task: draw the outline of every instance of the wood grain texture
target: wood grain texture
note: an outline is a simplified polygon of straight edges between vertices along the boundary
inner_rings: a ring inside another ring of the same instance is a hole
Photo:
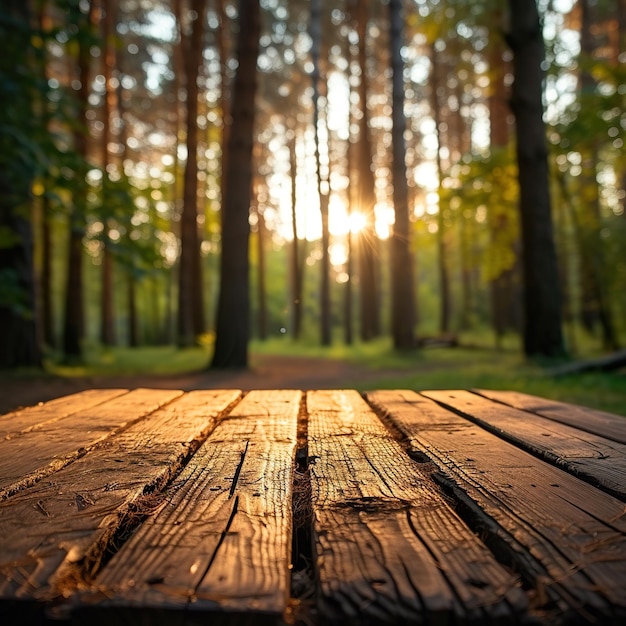
[[[590,408],[546,399],[518,392],[478,389],[474,391],[485,397],[513,407],[538,414],[558,422],[572,426],[584,432],[595,434],[622,444],[626,444],[626,417]]]
[[[421,394],[465,416],[499,436],[621,499],[626,502],[626,445],[605,438],[534,414],[494,402],[476,394],[460,390],[425,391]]]
[[[436,621],[462,623],[483,619],[485,606],[495,619],[514,620],[514,614],[527,606],[514,577],[495,561],[492,555],[456,514],[434,486],[429,475],[410,459],[359,395],[353,391],[316,391],[307,394],[309,446],[320,608],[323,618],[334,623],[432,623]]]
[[[179,609],[190,616],[206,609],[215,611],[215,618],[233,619],[238,624],[246,613],[255,612],[258,619],[281,620],[289,599],[291,556],[291,505],[298,416],[302,392],[290,391],[251,391],[218,425],[165,494],[163,505],[141,527],[114,557],[96,581],[98,595],[108,599],[104,604],[116,619],[128,618],[136,609],[145,612]]]
[[[120,529],[131,530],[151,508],[159,504],[159,492],[179,469],[189,455],[214,426],[218,415],[240,395],[237,391],[202,391],[190,392],[146,416],[146,407],[159,406],[167,396],[155,389],[153,401],[144,393],[135,395],[136,405],[132,405],[132,394],[126,395],[125,414],[112,414],[132,423],[128,428],[105,441],[85,455],[48,478],[0,503],[0,613],[16,609],[13,600],[49,600],[69,595],[77,589],[85,587],[99,570],[108,551],[114,550]],[[110,400],[111,409],[120,408],[116,400]]]
[[[394,424],[418,454],[429,457],[442,471],[441,480],[472,514],[478,527],[508,552],[509,558],[519,567],[528,583],[535,586],[535,601],[538,607],[555,610],[562,620],[597,619],[600,624],[618,624],[626,615],[626,600],[622,586],[626,578],[626,517],[623,503],[563,471],[547,464],[427,398],[410,391],[380,391],[367,394],[368,400]]]
[[[0,500],[11,495],[60,469],[83,455],[92,447],[126,426],[152,412],[183,393],[182,391],[138,389],[83,410],[69,414],[60,419],[52,419],[41,424],[36,428],[24,431],[8,439],[0,440]]]
[[[93,389],[62,397],[30,407],[22,408],[0,416],[0,439],[7,439],[19,433],[36,428],[42,424],[61,419],[79,411],[87,409],[128,392],[124,389]]]

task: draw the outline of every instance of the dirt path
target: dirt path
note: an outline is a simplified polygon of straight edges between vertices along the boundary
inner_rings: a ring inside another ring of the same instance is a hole
[[[28,406],[90,388],[126,388],[131,389],[139,387],[180,389],[184,390],[222,388],[236,388],[244,390],[282,388],[317,389],[359,386],[362,382],[397,376],[399,372],[387,372],[373,371],[355,364],[319,358],[276,356],[256,356],[254,367],[244,371],[206,371],[174,376],[121,376],[62,378],[46,376],[18,377],[12,376],[0,377],[0,414],[24,406]]]

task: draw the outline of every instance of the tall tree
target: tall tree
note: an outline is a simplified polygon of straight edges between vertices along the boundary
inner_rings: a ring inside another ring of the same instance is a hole
[[[232,100],[232,126],[228,135],[227,160],[224,164],[226,185],[224,189],[221,219],[222,227],[220,277],[220,289],[217,312],[215,348],[211,364],[212,368],[243,368],[248,366],[248,347],[250,327],[249,270],[249,219],[253,174],[253,157],[255,106],[260,29],[260,0],[240,0],[239,7],[240,28],[237,49],[238,66],[234,82]]]
[[[30,57],[31,17],[27,3],[19,0],[10,0],[4,3],[0,15],[0,36],[3,42],[4,52],[0,57],[0,98],[4,104],[0,125],[0,345],[0,370],[22,366],[41,366],[41,359],[36,330],[35,304],[31,224],[29,218],[30,188],[38,167],[38,157],[36,144],[37,124],[34,118],[33,104],[35,100],[36,70]]]
[[[403,44],[403,21],[402,0],[390,0],[389,6],[390,18],[390,35],[392,74],[392,169],[394,212],[395,218],[391,239],[392,334],[395,349],[407,349],[415,346],[414,329],[414,308],[412,258],[410,247],[410,231],[408,197],[408,189],[405,160],[406,150],[404,135],[406,128],[406,120],[404,112],[404,64],[401,51]]]
[[[512,87],[511,104],[515,119],[523,253],[524,291],[524,351],[527,356],[557,357],[565,354],[561,324],[561,302],[556,254],[554,241],[548,180],[547,146],[543,118],[543,74],[544,48],[540,18],[535,0],[509,0],[510,24],[507,39],[513,53],[514,82]]]
[[[200,237],[198,223],[198,97],[199,93],[198,84],[199,72],[203,59],[203,47],[206,0],[192,0],[191,25],[191,34],[186,38],[181,26],[181,36],[186,43],[183,47],[186,88],[186,128],[187,156],[184,173],[183,205],[180,226],[181,251],[179,265],[178,320],[178,342],[182,347],[195,345],[197,336],[204,332],[202,297],[202,280],[200,246]]]
[[[501,259],[511,259],[507,265],[500,264],[493,271],[493,277],[490,283],[492,325],[495,332],[496,343],[499,347],[506,330],[519,330],[519,324],[516,318],[521,305],[520,283],[519,240],[510,233],[517,231],[517,221],[506,202],[502,201],[496,196],[488,208],[488,220],[491,242],[495,248],[507,248],[510,253],[496,255]],[[511,133],[510,116],[506,78],[509,67],[504,55],[505,44],[500,34],[494,31],[489,43],[490,87],[488,102],[490,125],[490,146],[492,159],[498,159],[501,155],[506,157]]]
[[[298,232],[297,207],[297,165],[296,142],[295,120],[292,127],[287,132],[290,168],[290,198],[292,243],[290,255],[291,319],[292,331],[294,339],[298,339],[301,333],[302,319],[303,276],[302,247]]]
[[[375,229],[375,207],[376,201],[371,142],[369,134],[369,116],[367,103],[368,95],[367,44],[366,40],[369,20],[369,3],[365,0],[356,0],[356,20],[358,39],[358,63],[360,71],[360,79],[358,90],[361,113],[358,126],[359,130],[357,148],[357,207],[364,217],[365,224],[358,234],[359,273],[360,291],[360,338],[365,341],[378,337],[381,333],[378,276],[378,242]]]
[[[436,162],[438,174],[438,188],[439,204],[437,216],[437,245],[438,255],[437,259],[439,279],[440,301],[439,329],[442,334],[450,331],[451,303],[450,274],[448,264],[448,238],[447,227],[444,215],[444,196],[443,189],[444,170],[442,157],[443,145],[442,136],[443,120],[441,115],[442,107],[439,97],[439,91],[444,89],[441,85],[440,73],[446,65],[439,63],[437,47],[434,43],[431,47],[431,103],[435,125],[435,132],[437,140]]]
[[[91,1],[84,3],[71,3],[71,15],[76,20],[78,43],[78,54],[76,63],[78,87],[76,98],[76,121],[73,135],[74,149],[81,160],[76,165],[72,206],[69,221],[68,258],[65,297],[65,311],[63,323],[63,353],[69,360],[81,360],[83,356],[82,345],[84,332],[83,238],[85,234],[85,218],[87,207],[88,192],[86,183],[87,163],[89,147],[89,137],[87,125],[87,113],[89,105],[91,66],[91,48],[95,40],[93,31],[96,12],[95,2]]]
[[[113,265],[112,244],[109,231],[110,198],[109,185],[109,171],[110,157],[109,145],[112,139],[111,119],[116,103],[117,91],[112,82],[116,62],[115,41],[115,30],[117,7],[117,0],[110,0],[103,9],[101,15],[102,43],[102,70],[104,79],[103,118],[102,143],[102,168],[103,172],[102,193],[103,214],[102,219],[104,227],[102,235],[103,248],[102,255],[101,325],[100,338],[103,345],[114,345],[116,341],[114,310]]]
[[[321,344],[327,346],[331,344],[330,277],[330,265],[329,248],[330,244],[329,227],[329,201],[330,189],[328,177],[328,172],[324,175],[321,159],[321,140],[319,131],[320,119],[320,87],[324,80],[321,70],[321,53],[322,21],[320,0],[311,0],[310,32],[312,41],[311,52],[313,69],[312,74],[313,96],[313,124],[315,148],[317,186],[320,208],[322,229],[321,246],[320,315]]]
[[[603,227],[600,206],[600,191],[597,179],[599,168],[600,137],[591,135],[581,146],[582,160],[582,180],[584,184],[584,205],[580,207],[578,220],[585,228],[578,230],[582,284],[581,297],[582,319],[584,327],[592,331],[598,322],[602,331],[603,342],[605,349],[616,349],[618,345],[607,290],[607,266],[601,232]],[[593,105],[593,97],[598,87],[591,71],[595,45],[593,29],[594,25],[591,0],[579,0],[581,19],[581,65],[583,69],[579,80],[581,107],[586,108]]]

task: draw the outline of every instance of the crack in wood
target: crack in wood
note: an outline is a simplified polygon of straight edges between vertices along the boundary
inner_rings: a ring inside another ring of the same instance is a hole
[[[210,570],[225,539],[229,532],[231,526],[238,511],[239,497],[237,494],[234,500],[231,512],[224,529],[221,533],[218,541],[206,567],[194,588],[193,597],[197,597],[198,590]],[[242,459],[241,463],[243,463],[243,459],[247,450],[247,445],[245,450],[242,454]]]
[[[248,449],[249,445],[249,441],[247,441],[244,449],[241,453],[241,457],[238,465],[235,471],[230,489],[228,498],[231,499],[235,492],[239,479]]]

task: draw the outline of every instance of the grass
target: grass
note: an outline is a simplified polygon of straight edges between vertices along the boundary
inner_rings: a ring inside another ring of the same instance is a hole
[[[341,381],[342,385],[353,387],[362,390],[402,388],[418,390],[435,389],[466,389],[479,388],[499,390],[513,390],[552,399],[591,407],[626,416],[626,372],[599,373],[595,372],[558,377],[548,374],[551,363],[543,364],[526,360],[513,339],[506,341],[501,351],[485,345],[484,337],[477,337],[469,343],[475,347],[439,348],[427,348],[414,352],[399,352],[392,350],[390,339],[381,339],[366,343],[357,343],[353,346],[333,345],[328,348],[297,343],[285,338],[273,339],[263,343],[253,343],[253,351],[258,354],[280,354],[337,359],[363,365],[381,374],[380,378],[362,383],[358,381]]]
[[[626,376],[625,372],[591,373],[558,377],[550,376],[547,367],[525,360],[516,346],[510,342],[498,351],[479,340],[471,342],[476,347],[438,348],[425,348],[419,351],[399,352],[393,350],[389,338],[347,346],[338,343],[326,348],[314,344],[297,343],[284,336],[263,342],[253,341],[251,345],[252,364],[264,355],[304,356],[339,360],[366,367],[373,373],[366,381],[352,380],[337,381],[337,386],[349,386],[361,390],[389,388],[428,389],[465,389],[478,388],[515,390],[544,397],[592,407],[626,416]],[[112,349],[92,346],[86,350],[85,363],[72,365],[49,361],[45,368],[50,374],[63,377],[145,375],[171,375],[200,371],[206,368],[211,354],[210,346],[180,350],[172,346]]]
[[[77,364],[71,364],[50,360],[46,362],[46,370],[54,375],[65,377],[99,376],[154,375],[171,375],[202,370],[207,367],[211,352],[205,347],[179,349],[174,346],[166,346],[131,348],[104,348],[91,346],[85,352],[85,359],[83,363]]]

